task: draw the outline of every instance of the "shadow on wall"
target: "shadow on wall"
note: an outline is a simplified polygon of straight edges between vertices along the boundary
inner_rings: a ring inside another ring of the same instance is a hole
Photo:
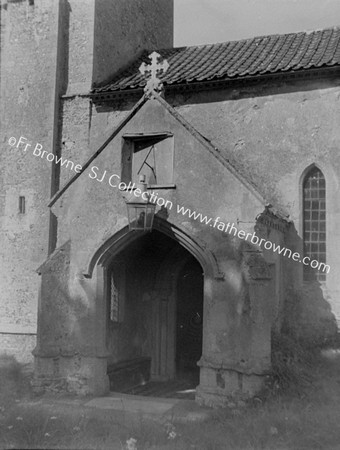
[[[318,280],[319,274],[324,272],[313,269],[309,266],[297,267],[303,264],[289,259],[285,263],[285,267],[289,266],[285,279],[287,283],[283,308],[282,313],[281,332],[290,336],[309,347],[320,347],[335,342],[338,331],[337,322],[331,307],[331,300],[323,283]],[[297,252],[304,248],[304,244],[293,224],[290,224],[286,246]],[[305,272],[302,280],[294,284],[301,267]]]
[[[30,385],[30,380],[32,371],[32,367],[27,364],[20,364],[13,356],[2,353],[0,356],[0,405],[5,408],[17,399],[30,394],[31,390]]]
[[[76,278],[72,278],[70,272],[70,263],[71,243],[68,241],[53,252],[48,258],[40,267],[37,272],[42,275],[41,286],[41,295],[43,307],[39,312],[38,320],[40,325],[40,330],[37,336],[37,345],[33,353],[37,357],[47,349],[50,352],[61,354],[75,354],[79,350],[78,346],[87,346],[93,337],[94,330],[91,323],[94,306],[92,302],[94,295],[92,289],[84,284],[82,279]]]

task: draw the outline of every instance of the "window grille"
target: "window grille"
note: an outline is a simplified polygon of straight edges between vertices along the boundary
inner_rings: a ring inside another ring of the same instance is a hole
[[[317,167],[313,167],[305,176],[303,184],[303,229],[304,251],[304,256],[308,256],[311,260],[316,260],[320,263],[326,263],[326,184],[325,179],[322,173]],[[309,280],[317,278],[320,281],[325,281],[327,275],[323,272],[318,270],[313,270],[308,266],[304,265],[304,280]]]

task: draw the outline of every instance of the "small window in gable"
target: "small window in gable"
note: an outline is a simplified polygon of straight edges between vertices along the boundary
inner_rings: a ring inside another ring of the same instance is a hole
[[[122,161],[122,181],[128,184],[129,182],[136,183],[140,180],[140,175],[145,175],[147,184],[149,188],[169,188],[174,187],[173,171],[174,159],[174,148],[173,135],[169,133],[157,133],[153,134],[125,135],[123,138]]]

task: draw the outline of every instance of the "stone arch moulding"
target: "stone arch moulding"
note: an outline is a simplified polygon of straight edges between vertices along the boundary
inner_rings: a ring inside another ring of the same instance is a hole
[[[224,273],[220,271],[217,260],[213,253],[182,230],[169,222],[155,216],[154,220],[153,229],[157,230],[177,241],[195,257],[202,266],[205,275],[218,279],[224,279]],[[112,236],[94,253],[87,266],[87,271],[83,274],[85,278],[92,278],[93,272],[96,264],[104,264],[114,255],[145,233],[135,232],[129,232],[129,228],[127,225]]]
[[[307,166],[304,162],[298,165],[296,185],[297,185],[300,192],[301,193],[303,182],[306,175],[311,169],[315,167],[319,169],[323,174],[326,180],[326,184],[332,189],[336,191],[339,189],[339,184],[333,168],[330,164],[324,162],[316,161],[312,161]]]
[[[300,172],[299,181],[299,185],[300,191],[303,186],[304,180],[309,171],[315,168],[319,169],[324,175],[326,179],[326,175],[324,169],[320,164],[316,162],[313,162],[307,166],[304,166]]]

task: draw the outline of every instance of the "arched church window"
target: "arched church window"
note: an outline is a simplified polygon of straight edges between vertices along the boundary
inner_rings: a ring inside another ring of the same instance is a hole
[[[321,170],[316,167],[312,167],[305,176],[303,182],[303,229],[304,255],[309,257],[310,261],[315,260],[321,263],[326,263],[326,183],[325,178]],[[325,281],[326,277],[325,273],[317,270],[315,271],[311,270],[310,266],[304,265],[304,280],[311,280],[316,278],[320,281]]]

